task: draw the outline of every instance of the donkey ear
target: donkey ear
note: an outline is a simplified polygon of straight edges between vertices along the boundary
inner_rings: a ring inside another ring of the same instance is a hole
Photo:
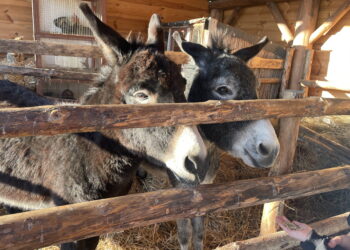
[[[212,55],[210,50],[199,44],[194,43],[190,42],[182,42],[182,50],[186,53],[190,55],[192,57],[199,68],[205,68],[206,66],[210,61]]]
[[[80,8],[84,15],[87,19],[89,23],[90,28],[92,31],[96,41],[102,50],[104,56],[107,61],[109,65],[115,65],[118,61],[118,57],[127,54],[131,49],[130,45],[121,35],[105,24],[96,16],[90,8],[88,4],[84,3],[80,3]]]
[[[245,48],[239,50],[233,53],[233,55],[238,57],[244,61],[246,62],[248,61],[259,53],[262,49],[269,41],[269,39],[265,36],[256,44],[252,46]]]
[[[147,45],[155,46],[157,49],[163,52],[164,52],[164,40],[163,31],[159,15],[155,14],[153,14],[150,20],[148,30],[148,38],[146,44]]]
[[[179,32],[175,31],[172,36],[175,41],[182,52],[184,52],[191,56],[194,60],[197,65],[201,68],[204,68],[210,60],[211,54],[210,50],[202,46],[202,45],[190,42],[183,41]]]

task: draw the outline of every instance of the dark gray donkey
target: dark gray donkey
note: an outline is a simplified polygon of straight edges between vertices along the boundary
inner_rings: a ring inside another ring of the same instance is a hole
[[[104,130],[99,132],[58,135],[49,137],[44,136],[4,139],[0,139],[0,202],[10,207],[26,210],[30,210],[87,201],[114,196],[123,195],[128,192],[137,167],[143,159],[157,166],[167,168],[177,180],[193,185],[203,181],[208,167],[207,151],[196,127],[181,126],[181,127],[146,128],[115,130]],[[185,101],[184,93],[185,83],[177,66],[164,56],[163,39],[158,16],[153,15],[150,22],[148,39],[145,44],[127,41],[97,18],[86,4],[81,4],[80,7],[89,22],[92,31],[100,47],[109,66],[104,69],[104,78],[82,98],[81,104],[143,104]],[[98,237],[85,240],[62,244],[61,249],[95,249],[98,242]],[[50,102],[31,94],[21,96],[21,88],[18,88],[18,97],[33,98],[33,100],[26,100],[27,104],[32,105],[50,104]],[[8,101],[15,103],[24,103],[8,95]]]
[[[252,70],[245,64],[252,58],[259,53],[269,40],[266,37],[253,46],[241,49],[235,52],[227,50],[228,44],[225,43],[225,32],[218,32],[211,36],[211,46],[207,48],[201,45],[189,42],[183,42],[179,34],[175,33],[174,38],[182,50],[193,58],[198,68],[198,73],[189,87],[188,96],[188,102],[202,102],[210,100],[241,100],[258,99],[257,92],[258,81]],[[210,142],[235,157],[242,159],[246,165],[256,168],[267,168],[271,166],[276,159],[279,152],[279,142],[274,130],[269,120],[230,122],[229,123],[200,125],[199,127],[201,131]],[[191,219],[177,220],[180,247],[184,250],[189,248],[192,231],[194,249],[198,250],[203,248],[203,217],[198,217]],[[208,147],[211,165],[203,183],[204,184],[212,183],[216,175],[217,169],[219,166],[217,155],[217,149],[212,145]],[[172,179],[173,185],[178,186],[184,185]]]

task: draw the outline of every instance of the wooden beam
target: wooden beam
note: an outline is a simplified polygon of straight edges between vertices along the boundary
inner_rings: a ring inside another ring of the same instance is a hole
[[[102,54],[98,46],[85,45],[67,44],[62,44],[50,42],[37,41],[15,40],[0,40],[0,53],[6,53],[10,52],[15,53],[34,54],[43,55],[66,56],[81,57],[88,57],[101,58]]]
[[[251,6],[264,5],[268,2],[287,2],[292,0],[217,0],[212,2],[211,2],[209,6],[210,9],[231,9],[237,7],[247,7]]]
[[[68,133],[99,131],[106,129],[148,127],[205,124],[272,118],[333,115],[350,115],[350,99],[336,99],[308,98],[299,100],[256,100],[234,101],[210,101],[199,103],[160,104],[140,105],[92,105],[42,106],[26,108],[10,108],[0,109],[0,138],[9,137],[45,135],[50,135]]]
[[[100,73],[94,73],[74,71],[68,71],[56,69],[49,69],[35,68],[14,66],[0,65],[0,74],[22,75],[40,77],[47,77],[55,79],[79,80],[84,81],[89,81],[93,82],[100,77]],[[251,64],[252,68],[257,68],[260,64],[264,68],[274,68],[279,67],[279,62],[271,61],[270,65],[269,63],[270,60],[274,60],[281,61],[278,59],[269,59],[257,58],[256,62],[253,60]],[[281,82],[281,79],[277,78],[259,78],[259,82],[262,84],[277,84]],[[265,60],[267,63],[265,66],[264,63]]]
[[[329,81],[311,80],[304,80],[300,83],[303,85],[307,87],[316,88],[320,88],[330,90],[334,90],[346,92],[350,92],[350,83],[337,83],[335,82],[333,83]],[[343,86],[340,86],[341,85]]]
[[[304,143],[306,147],[311,148],[315,151],[321,154],[325,154],[333,158],[338,161],[341,161],[342,164],[350,164],[350,149],[340,144],[325,137],[313,130],[304,126],[300,126],[300,132],[298,140]]]
[[[16,53],[30,54],[47,55],[64,56],[83,57],[102,57],[100,50],[97,46],[77,45],[69,44],[71,45],[55,43],[47,42],[15,40],[0,40],[0,53],[9,53],[7,52]],[[283,68],[283,59],[270,59],[266,58],[254,57],[248,64],[253,68],[260,68],[279,69]],[[177,64],[185,64],[189,62],[189,56],[182,52],[166,51],[165,53],[167,57],[168,57]]]
[[[0,65],[0,74],[6,74],[23,75],[41,77],[48,77],[56,79],[80,80],[85,81],[93,81],[99,77],[101,75],[98,73],[92,73],[73,71],[67,71],[56,69],[48,69],[34,68],[26,67],[12,66]]]
[[[279,78],[260,78],[258,79],[261,84],[279,84],[281,81],[281,79]]]
[[[242,241],[231,243],[221,247],[216,248],[216,250],[254,250],[258,249],[281,250],[286,250],[295,247],[299,246],[300,241],[294,239],[287,234],[283,230],[278,232],[264,236],[257,237]],[[314,229],[321,235],[330,235],[337,234],[344,231],[349,229],[350,227],[347,221],[350,214],[349,212],[343,214],[328,218],[327,219],[310,224],[310,226]]]
[[[283,96],[287,87],[289,86],[289,82],[292,64],[295,50],[294,48],[290,48],[288,49],[287,50],[286,57],[284,62],[283,73],[281,81],[281,84],[279,92],[279,98],[283,98]]]
[[[308,52],[309,42],[309,38],[314,28],[318,14],[319,0],[305,0],[300,2],[300,7],[297,21],[295,27],[295,37],[293,41],[293,46],[295,50],[292,64],[290,80],[288,89],[297,91],[301,89],[300,82],[305,78],[305,73],[309,67]],[[271,169],[269,175],[274,176],[289,173],[291,170],[296,148],[299,130],[300,118],[286,118],[280,120],[280,129],[279,133],[280,149],[280,153],[274,165]],[[283,213],[283,202],[272,202],[264,205],[261,225],[260,230],[260,235],[265,235],[276,232],[277,228],[276,220],[276,216]]]
[[[343,2],[343,3],[330,17],[311,34],[309,42],[311,44],[315,43],[317,40],[328,32],[341,20],[343,16],[349,12],[350,8],[350,1],[348,0],[347,0]]]
[[[272,59],[259,57],[255,57],[249,61],[247,65],[251,68],[271,69],[283,69],[284,67],[284,60],[282,59]]]
[[[201,216],[209,212],[215,212],[230,209],[235,209],[257,205],[270,201],[297,198],[350,187],[350,166],[344,166],[335,168],[294,174],[276,177],[265,177],[256,179],[244,180],[223,184],[201,185],[193,189],[171,189],[139,194],[135,194],[108,199],[88,202],[27,212],[13,215],[0,216],[0,249],[34,249],[58,243],[70,241],[128,229],[186,217]]]
[[[275,20],[279,29],[282,34],[282,39],[288,43],[289,43],[293,41],[294,37],[288,26],[288,25],[280,10],[275,2],[269,2],[266,4]]]
[[[237,8],[233,8],[227,17],[225,17],[223,23],[229,25],[234,26],[237,21],[239,17],[241,8],[239,7],[235,7]]]
[[[223,20],[224,13],[223,10],[217,9],[211,9],[210,12],[210,17],[211,17],[219,21],[220,22],[224,21]]]

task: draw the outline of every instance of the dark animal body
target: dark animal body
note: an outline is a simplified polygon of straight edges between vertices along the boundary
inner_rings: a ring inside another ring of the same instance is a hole
[[[187,98],[189,102],[202,102],[210,100],[246,100],[258,98],[257,92],[258,80],[252,71],[245,63],[259,53],[262,48],[267,44],[268,39],[264,38],[255,45],[232,52],[227,49],[228,44],[225,44],[225,32],[218,32],[210,37],[210,42],[211,46],[207,48],[201,45],[189,42],[183,42],[179,34],[175,33],[174,38],[181,49],[192,57],[198,67],[198,71],[192,82],[188,85]],[[249,166],[256,168],[267,168],[271,166],[276,159],[279,152],[279,143],[276,135],[271,123],[267,120],[252,121],[232,122],[220,124],[213,124],[199,125],[200,131],[208,141],[208,152],[210,156],[210,167],[202,184],[208,184],[213,182],[219,165],[219,161],[217,147],[240,159]],[[203,249],[204,223],[204,217],[197,217],[192,219],[182,219],[177,221],[179,241],[181,249],[185,250],[189,249],[192,235],[193,246],[195,250]],[[174,186],[181,186],[184,184],[172,181]]]
[[[24,210],[37,209],[92,200],[126,194],[129,190],[134,175],[140,162],[146,160],[159,167],[168,169],[176,179],[191,185],[195,185],[202,181],[208,168],[207,152],[203,141],[195,127],[176,127],[112,130],[89,133],[59,135],[48,137],[31,137],[4,139],[0,140],[0,201],[6,205]],[[151,18],[147,43],[128,42],[117,33],[100,21],[86,4],[81,4],[81,8],[88,20],[95,37],[104,54],[109,66],[104,69],[104,79],[82,97],[81,104],[141,104],[185,101],[184,95],[185,81],[181,76],[178,67],[164,56],[162,37],[159,18],[155,15]],[[27,97],[26,101],[15,100],[14,93],[0,99],[18,106],[33,106],[49,104],[54,102],[25,91],[18,86],[17,98]],[[83,241],[63,244],[61,249],[95,249],[99,238],[92,238]],[[11,89],[11,83],[2,81],[3,85]]]

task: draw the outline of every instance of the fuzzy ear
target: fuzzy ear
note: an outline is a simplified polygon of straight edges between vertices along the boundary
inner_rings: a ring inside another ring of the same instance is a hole
[[[164,40],[163,31],[159,15],[155,14],[153,14],[150,20],[148,30],[148,36],[147,40],[146,45],[152,45],[156,47],[159,50],[163,52],[164,52]]]
[[[190,42],[183,41],[179,32],[175,31],[172,36],[175,41],[181,50],[182,51],[186,53],[192,57],[197,65],[201,68],[203,68],[207,65],[210,60],[211,56],[211,51],[203,46],[202,45]]]
[[[102,50],[103,54],[109,65],[115,65],[118,61],[118,57],[126,54],[130,52],[131,48],[130,44],[118,33],[108,26],[101,21],[93,12],[90,8],[88,4],[84,3],[80,3],[80,8],[84,15],[87,19],[89,23],[90,28],[98,44]]]
[[[269,41],[269,39],[265,36],[256,44],[252,46],[245,48],[239,50],[233,53],[233,55],[238,57],[244,61],[246,62],[248,61],[259,53],[262,49]]]

